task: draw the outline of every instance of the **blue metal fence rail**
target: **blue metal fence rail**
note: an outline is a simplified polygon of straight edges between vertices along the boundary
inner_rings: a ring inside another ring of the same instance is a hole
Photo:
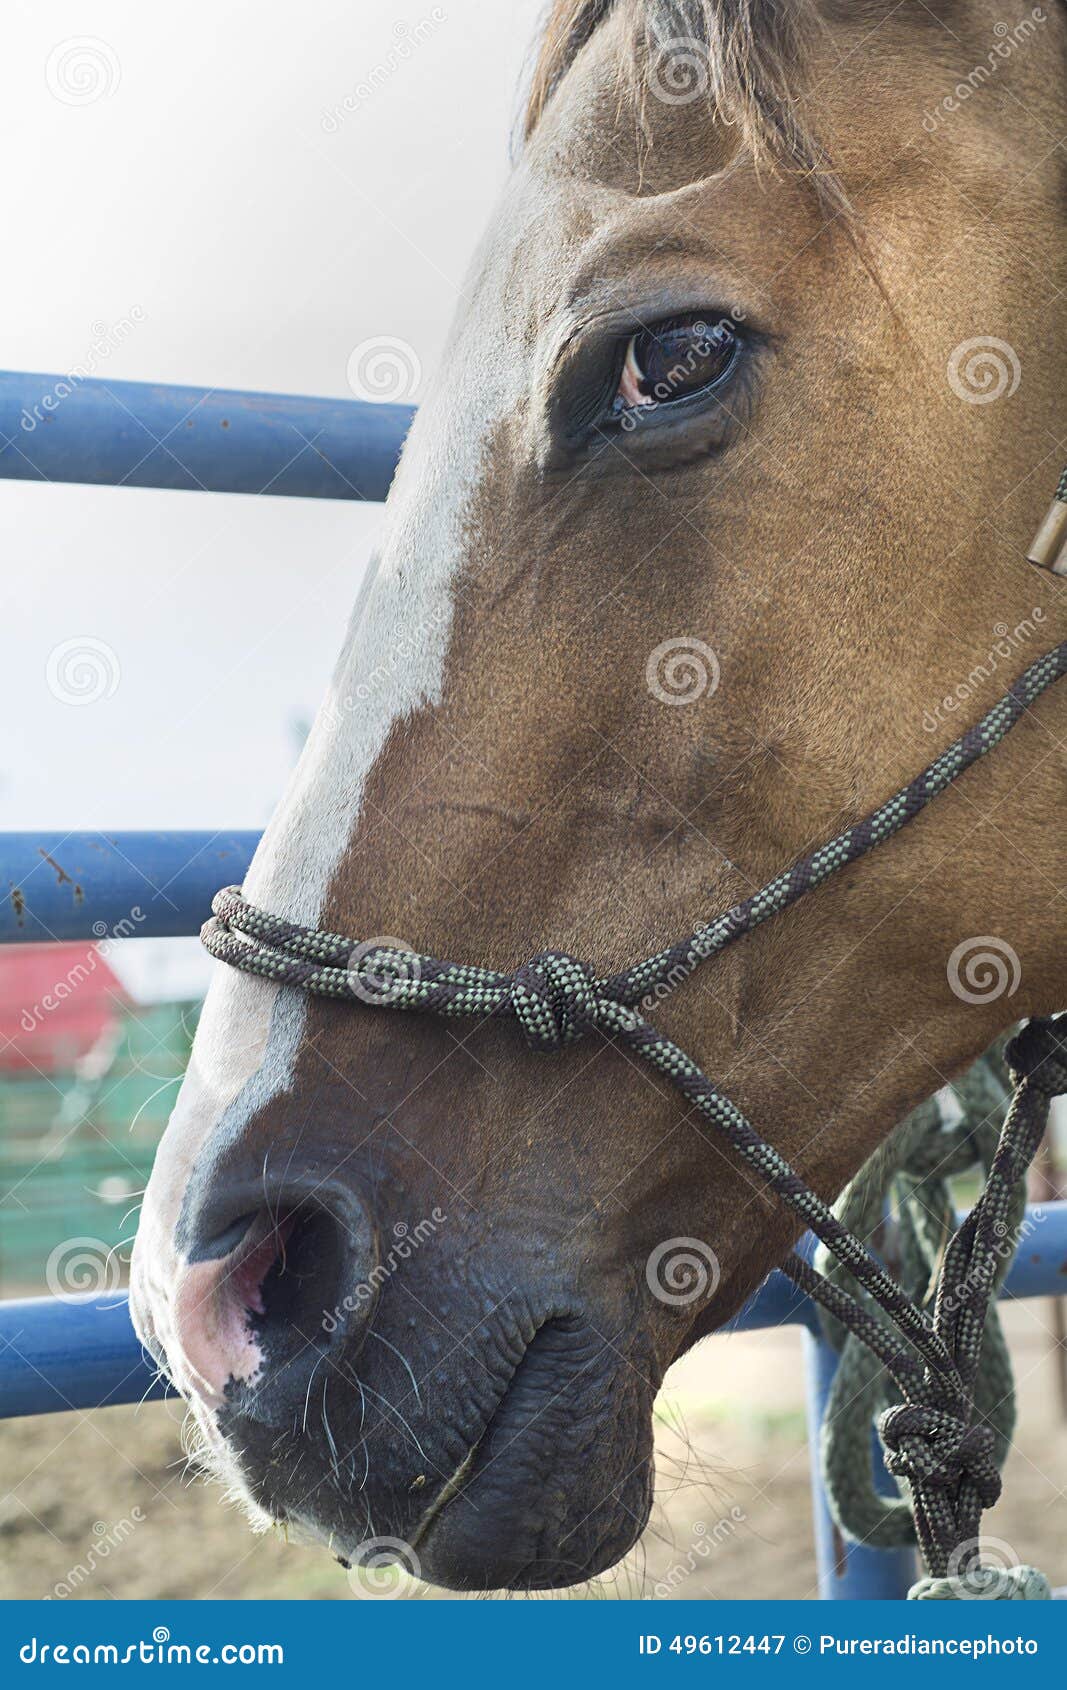
[[[131,1323],[126,1292],[0,1301],[0,1419],[135,1403],[170,1394],[137,1339]]]
[[[412,414],[410,407],[0,372],[0,478],[347,499],[384,499]],[[241,882],[259,837],[255,832],[85,832],[0,834],[0,943],[196,934],[220,885]],[[134,1334],[124,1293],[110,1295],[0,1302],[0,1418],[133,1402],[166,1394]],[[809,1429],[820,1594],[827,1598],[903,1597],[914,1574],[911,1552],[884,1552],[844,1542],[830,1520],[818,1466],[818,1433],[837,1358],[821,1336],[816,1310],[783,1275],[775,1272],[732,1324],[734,1331],[794,1323],[806,1329]],[[1025,1243],[1009,1273],[1004,1295],[1015,1298],[1064,1294],[1067,1289],[1067,1202],[1032,1210]]]
[[[412,407],[133,382],[114,382],[58,375],[0,372],[0,478],[40,481],[375,501],[385,498],[412,415]]]
[[[241,883],[260,835],[257,831],[222,831],[12,832],[3,836],[0,869],[0,943],[12,943],[134,937],[153,938],[194,935],[210,913],[211,898],[221,885]]]

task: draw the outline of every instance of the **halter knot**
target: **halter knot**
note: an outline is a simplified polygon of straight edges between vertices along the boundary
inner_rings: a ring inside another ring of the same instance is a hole
[[[598,998],[591,969],[566,953],[543,952],[519,968],[512,978],[509,1000],[512,1011],[531,1047],[540,1051],[555,1051],[581,1037],[595,1025]]]
[[[904,1403],[889,1408],[879,1418],[878,1427],[885,1450],[885,1466],[894,1477],[935,1489],[952,1489],[965,1474],[973,1482],[984,1508],[992,1507],[1001,1492],[1001,1477],[994,1457],[995,1439],[992,1429],[984,1425],[965,1426],[955,1414],[926,1404]]]

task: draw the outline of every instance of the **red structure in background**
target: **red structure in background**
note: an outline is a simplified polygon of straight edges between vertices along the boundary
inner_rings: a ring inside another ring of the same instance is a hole
[[[46,944],[5,947],[0,952],[0,1073],[36,1072],[46,1074],[69,1071],[95,1046],[106,1031],[115,1024],[130,999],[100,951],[93,944]]]

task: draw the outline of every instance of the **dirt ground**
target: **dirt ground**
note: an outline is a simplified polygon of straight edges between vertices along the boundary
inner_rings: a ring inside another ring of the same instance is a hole
[[[349,1576],[322,1551],[287,1546],[278,1536],[254,1536],[219,1490],[187,1475],[180,1445],[181,1405],[165,1403],[0,1424],[0,1596],[9,1597],[352,1599]],[[763,1595],[804,1598],[815,1596],[801,1338],[794,1329],[713,1337],[672,1371],[657,1408],[658,1490],[655,1514],[641,1544],[622,1567],[575,1594],[590,1597],[746,1598]],[[1047,1304],[1015,1304],[1006,1312],[1022,1407],[1016,1447],[1008,1461],[1004,1498],[986,1518],[986,1532],[1047,1571],[1054,1584],[1067,1584],[1067,1425],[1059,1406]],[[439,1594],[407,1579],[399,1593],[418,1600]]]

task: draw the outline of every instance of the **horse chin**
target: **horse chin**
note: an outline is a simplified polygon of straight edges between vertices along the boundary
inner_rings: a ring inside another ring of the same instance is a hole
[[[651,1508],[653,1481],[651,1397],[619,1390],[620,1380],[599,1375],[586,1381],[559,1372],[559,1332],[548,1326],[537,1334],[480,1439],[421,1520],[414,1539],[422,1575],[430,1583],[458,1591],[551,1589],[577,1584],[611,1568],[626,1554],[643,1531]]]
[[[438,1485],[381,1484],[377,1461],[360,1473],[361,1459],[352,1456],[353,1481],[341,1483],[334,1463],[325,1462],[314,1422],[287,1433],[277,1412],[261,1420],[248,1389],[237,1387],[217,1417],[218,1432],[230,1455],[230,1489],[262,1520],[279,1521],[291,1541],[319,1542],[345,1563],[359,1567],[384,1542],[397,1548],[399,1562],[431,1584],[458,1591],[551,1589],[579,1583],[611,1567],[631,1548],[647,1522],[652,1496],[652,1404],[655,1393],[644,1364],[634,1365],[579,1321],[549,1319],[533,1333],[517,1363],[492,1398],[479,1406],[457,1453],[448,1458],[435,1441],[432,1424],[417,1423],[426,1472],[438,1475]],[[352,1427],[338,1414],[331,1434],[343,1456],[358,1448],[359,1415]]]
[[[621,1500],[611,1517],[584,1541],[579,1522],[548,1541],[535,1499],[529,1512],[517,1510],[512,1497],[484,1522],[445,1508],[418,1543],[420,1573],[427,1582],[455,1592],[486,1592],[496,1589],[527,1591],[559,1589],[584,1582],[610,1569],[633,1547],[648,1520],[651,1487],[639,1481],[633,1500]]]

